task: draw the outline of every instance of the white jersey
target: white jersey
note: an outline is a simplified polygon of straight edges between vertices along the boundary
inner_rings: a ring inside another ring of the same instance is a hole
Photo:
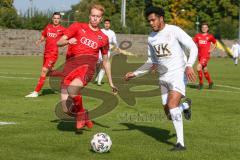
[[[108,57],[110,57],[110,51],[113,47],[115,45],[118,49],[118,46],[115,32],[113,30],[109,29],[107,30],[103,28],[103,29],[100,30],[104,33],[104,34],[108,36],[109,42],[109,46]],[[99,56],[98,63],[102,62],[102,55],[100,50],[99,52]]]
[[[111,49],[113,46],[114,44],[117,48],[118,46],[115,32],[114,31],[110,29],[106,30],[107,29],[101,29],[101,30],[104,34],[108,36],[109,40],[109,46],[110,44],[109,48]]]
[[[237,42],[236,44],[233,44],[231,50],[233,54],[234,59],[235,58],[239,56],[240,54],[240,46]]]
[[[165,26],[161,31],[157,32],[153,32],[149,35],[148,40],[148,59],[145,64],[135,71],[134,73],[136,76],[140,76],[148,72],[151,68],[153,64],[157,64],[158,68],[158,72],[162,75],[169,72],[179,69],[185,69],[186,66],[193,66],[197,57],[198,51],[197,47],[191,37],[185,33],[182,29],[176,26],[172,25],[165,24]],[[189,56],[188,61],[183,48],[183,45],[190,52]]]

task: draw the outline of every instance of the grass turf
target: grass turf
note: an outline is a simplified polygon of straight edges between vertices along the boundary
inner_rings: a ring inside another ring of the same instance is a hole
[[[0,159],[10,160],[11,159],[15,160],[22,159],[26,160],[39,159],[45,160],[54,159],[58,160],[93,159],[139,159],[198,160],[220,160],[224,159],[231,160],[237,160],[240,156],[240,128],[239,124],[240,116],[240,66],[235,67],[231,59],[225,58],[214,58],[210,61],[209,66],[210,72],[215,84],[214,89],[210,90],[206,89],[206,84],[204,89],[200,91],[194,88],[194,84],[187,88],[187,96],[193,100],[193,116],[191,121],[184,120],[184,128],[185,142],[187,150],[183,152],[169,152],[176,140],[176,136],[171,122],[166,119],[162,110],[160,92],[157,96],[137,97],[135,106],[130,106],[125,102],[121,96],[118,96],[118,106],[112,111],[94,120],[96,124],[92,130],[87,130],[81,135],[75,134],[74,129],[74,123],[59,121],[54,112],[55,107],[59,100],[59,94],[55,94],[48,92],[44,95],[33,99],[27,99],[23,97],[34,89],[38,79],[42,58],[37,56],[21,56],[17,57],[9,56],[1,56],[0,61],[0,122],[16,122],[16,125],[0,125]],[[113,143],[110,153],[101,154],[93,153],[90,149],[90,141],[93,135],[98,132],[104,132],[110,135]],[[86,106],[98,106],[102,101],[96,98],[84,96],[84,102]],[[101,88],[89,82],[88,88],[106,92],[111,92],[106,82]],[[132,91],[147,91],[155,88],[158,86],[143,86],[134,87]],[[143,62],[143,59],[130,58],[129,63]],[[49,86],[46,82],[43,91],[49,91]],[[60,65],[64,61],[62,56],[56,66]]]

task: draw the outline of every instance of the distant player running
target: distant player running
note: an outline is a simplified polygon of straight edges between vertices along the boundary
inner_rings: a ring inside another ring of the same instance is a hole
[[[160,75],[159,79],[162,97],[162,103],[164,107],[165,112],[168,118],[172,120],[177,136],[177,142],[172,151],[185,150],[183,131],[183,127],[182,112],[184,112],[184,116],[188,121],[191,117],[191,101],[189,98],[185,103],[180,104],[181,99],[185,96],[186,75],[189,81],[195,81],[196,77],[194,71],[192,67],[197,57],[197,48],[191,37],[185,33],[182,29],[174,25],[165,24],[164,19],[164,13],[163,9],[155,7],[149,7],[146,12],[146,16],[151,27],[153,31],[148,38],[148,59],[144,65],[143,65],[134,72],[130,72],[125,75],[125,80],[129,80],[133,78],[138,77],[150,71],[155,68],[157,69]],[[186,60],[186,56],[181,46],[184,45],[191,52],[187,61]]]
[[[37,47],[39,46],[41,42],[45,41],[45,48],[44,53],[43,64],[40,78],[36,87],[35,90],[25,97],[38,97],[38,94],[40,90],[41,90],[43,86],[47,75],[49,71],[51,71],[54,66],[55,62],[56,63],[58,56],[58,51],[57,42],[63,34],[63,33],[65,30],[65,28],[64,27],[60,25],[61,16],[60,12],[54,12],[52,16],[52,20],[53,24],[48,24],[43,30],[41,38],[37,41],[36,42]]]
[[[64,34],[58,42],[58,46],[62,46],[70,44],[68,52],[67,57],[63,71],[64,75],[63,83],[61,87],[61,99],[62,105],[64,112],[69,112],[69,106],[67,106],[67,100],[72,101],[74,105],[74,111],[76,114],[76,126],[77,132],[85,126],[92,128],[94,123],[89,119],[88,114],[83,105],[81,91],[88,83],[92,78],[95,72],[96,65],[100,50],[103,56],[103,65],[107,75],[110,86],[115,93],[117,90],[112,81],[111,72],[111,68],[110,63],[108,57],[109,44],[108,37],[100,30],[99,25],[101,23],[105,10],[103,6],[94,4],[90,7],[89,12],[89,23],[81,23],[77,22],[72,24],[64,33]]]
[[[233,44],[231,50],[233,54],[233,58],[235,66],[237,66],[239,57],[240,55],[240,45],[237,40],[233,42],[235,43]]]
[[[118,48],[117,40],[116,35],[114,31],[110,29],[111,27],[111,23],[110,19],[105,19],[104,22],[104,28],[100,30],[104,33],[104,34],[108,36],[109,41],[109,45],[108,58],[110,58],[111,54],[111,49],[114,47]],[[97,85],[100,86],[101,86],[101,83],[105,73],[105,71],[102,66],[102,55],[100,51],[99,53],[99,61],[101,69],[100,70],[95,80],[96,83],[97,81]]]
[[[199,79],[199,89],[203,89],[203,73],[209,84],[209,89],[212,89],[214,83],[213,82],[208,71],[207,66],[208,62],[210,58],[210,54],[216,47],[216,40],[213,35],[208,33],[209,29],[208,24],[206,23],[202,23],[201,26],[201,33],[196,34],[194,38],[193,39],[196,44],[197,44],[198,48],[198,58],[199,62],[197,66],[197,70]]]

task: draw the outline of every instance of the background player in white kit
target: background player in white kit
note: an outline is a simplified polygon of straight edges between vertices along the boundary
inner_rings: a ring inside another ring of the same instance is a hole
[[[233,42],[235,43],[233,44],[231,50],[233,54],[233,57],[234,63],[237,67],[238,61],[238,60],[240,53],[240,45],[237,40]]]
[[[182,110],[186,119],[191,119],[191,101],[189,98],[185,103],[180,104],[181,98],[185,97],[185,88],[186,80],[185,76],[187,76],[188,80],[192,81],[196,81],[196,76],[192,67],[194,65],[197,55],[198,51],[197,47],[190,36],[185,33],[182,29],[176,26],[172,25],[165,24],[164,19],[164,13],[163,9],[156,7],[151,7],[146,10],[146,16],[149,23],[152,28],[153,32],[149,35],[148,40],[148,59],[144,65],[143,65],[134,72],[130,72],[125,75],[125,80],[129,80],[133,78],[138,77],[148,72],[153,69],[157,69],[160,75],[159,79],[162,97],[162,103],[164,107],[165,112],[168,116],[170,112],[170,118],[173,122],[174,127],[176,131],[177,137],[177,142],[172,150],[174,151],[185,150],[183,133],[183,129]],[[181,46],[184,45],[190,52],[188,60]]]
[[[110,47],[109,45],[108,58],[112,57],[111,56],[111,48],[112,50],[115,46],[115,48],[118,49],[118,47],[116,35],[114,31],[110,29],[111,27],[111,23],[110,19],[105,19],[104,22],[104,28],[100,30],[104,33],[104,34],[108,36],[109,40],[109,43]],[[101,63],[102,65],[102,55],[100,51],[99,53],[99,62],[97,63],[100,63],[100,68],[101,68],[95,80],[96,84],[100,86],[105,73],[105,71],[102,66]]]

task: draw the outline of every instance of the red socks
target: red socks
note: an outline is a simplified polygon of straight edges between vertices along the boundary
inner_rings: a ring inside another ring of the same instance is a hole
[[[38,83],[35,89],[36,92],[39,92],[42,88],[46,79],[46,77],[41,76],[39,79]]]
[[[203,84],[203,74],[201,69],[199,72],[198,70],[199,83],[199,84]]]
[[[85,109],[83,108],[82,97],[83,96],[79,95],[75,97],[74,96],[73,100],[77,110],[77,112],[85,112]]]
[[[205,74],[204,75],[206,79],[207,79],[209,84],[213,82],[212,81],[209,73],[208,71],[203,73]]]
[[[198,70],[199,84],[203,84],[203,73],[204,75],[207,80],[209,84],[213,82],[212,81],[210,75],[208,71],[206,72],[202,72],[202,70],[200,70],[199,72]]]

